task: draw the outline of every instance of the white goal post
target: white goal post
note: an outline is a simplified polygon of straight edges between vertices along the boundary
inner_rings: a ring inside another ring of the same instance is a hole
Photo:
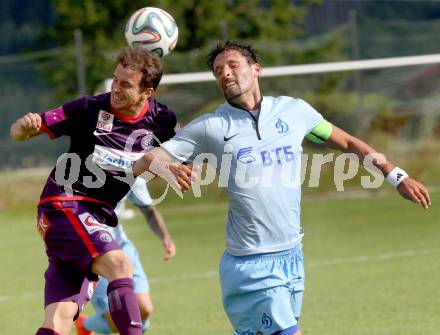
[[[373,69],[408,66],[423,65],[440,63],[440,54],[429,54],[426,55],[386,58],[362,60],[350,61],[333,62],[298,65],[280,66],[263,68],[260,76],[264,77],[296,75],[331,72],[344,71],[366,70]],[[175,84],[199,82],[214,81],[214,77],[210,71],[200,72],[174,74],[165,74],[161,81],[161,85],[166,84]]]

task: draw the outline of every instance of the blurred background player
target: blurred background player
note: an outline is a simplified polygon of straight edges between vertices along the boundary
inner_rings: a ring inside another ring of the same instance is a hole
[[[164,261],[169,261],[176,255],[176,248],[167,229],[165,222],[158,210],[154,207],[145,182],[142,178],[137,178],[130,191],[124,199],[119,202],[115,210],[118,217],[118,226],[114,228],[109,228],[111,234],[132,263],[134,268],[133,274],[134,288],[140,310],[144,331],[148,330],[150,322],[149,319],[153,310],[153,306],[149,292],[149,283],[145,272],[142,266],[137,248],[129,239],[123,228],[122,219],[132,218],[134,214],[132,210],[125,208],[125,200],[129,199],[138,207],[151,229],[162,241],[165,253]],[[88,317],[82,313],[76,322],[77,332],[78,335],[91,335],[95,333],[108,334],[118,331],[113,323],[109,312],[108,299],[106,294],[108,283],[106,279],[101,277],[90,300],[97,315]]]

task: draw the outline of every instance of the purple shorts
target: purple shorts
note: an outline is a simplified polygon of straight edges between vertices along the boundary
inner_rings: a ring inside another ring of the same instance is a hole
[[[37,228],[45,243],[49,264],[45,274],[45,306],[55,302],[70,301],[77,303],[80,312],[93,293],[93,281],[97,280],[98,276],[90,271],[94,258],[112,250],[117,250],[121,248],[107,230],[105,223],[110,223],[114,218],[114,212],[107,209],[103,210],[99,204],[82,201],[61,201],[42,204],[38,208],[38,221]]]

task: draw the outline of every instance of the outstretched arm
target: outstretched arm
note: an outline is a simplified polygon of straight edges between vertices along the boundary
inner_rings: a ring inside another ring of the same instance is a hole
[[[374,158],[373,163],[388,179],[392,179],[392,181],[397,187],[398,192],[405,198],[416,203],[420,203],[426,210],[431,204],[431,200],[427,189],[419,182],[407,176],[405,172],[399,168],[394,166],[389,161],[381,162]],[[341,129],[333,125],[333,128],[330,136],[325,143],[330,147],[345,152],[349,152],[357,155],[362,162],[367,155],[376,153],[377,151],[367,144],[358,138],[349,134]],[[400,174],[401,178],[396,177]]]
[[[150,228],[162,241],[165,253],[164,260],[168,262],[176,255],[176,248],[174,244],[168,231],[167,227],[163,218],[159,211],[152,205],[147,205],[145,206],[138,206],[141,212],[145,218]]]
[[[28,139],[31,137],[39,135],[43,133],[42,126],[42,120],[40,115],[36,113],[29,113],[18,119],[11,125],[10,130],[10,134],[13,139],[19,141],[23,141]]]
[[[168,152],[161,148],[157,147],[147,153],[135,162],[132,171],[135,177],[139,176],[145,172],[150,172],[161,177],[170,183],[171,187],[178,187],[185,192],[191,185],[191,180],[192,170],[190,166],[174,163],[174,159]]]

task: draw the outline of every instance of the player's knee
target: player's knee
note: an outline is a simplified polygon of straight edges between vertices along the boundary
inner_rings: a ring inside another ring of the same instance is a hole
[[[137,300],[142,320],[147,320],[151,315],[153,311],[153,306],[151,298],[149,294],[147,293],[138,293],[137,296]]]
[[[142,321],[143,320],[147,320],[151,315],[153,311],[153,304],[150,302],[146,303],[144,303],[139,305],[139,307]]]
[[[110,281],[117,279],[124,278],[131,278],[133,273],[133,265],[124,253],[120,250],[116,250],[105,254],[101,256],[96,259],[93,266],[93,270],[99,274],[103,275],[105,277]]]
[[[66,335],[70,334],[71,329],[73,325],[73,319],[78,311],[78,306],[74,303],[69,303],[65,302],[63,303],[55,303],[47,306],[45,312],[45,319],[43,325],[43,327],[55,330],[58,333],[62,335]]]
[[[126,254],[122,254],[117,257],[114,258],[112,266],[116,274],[121,277],[131,277],[133,273],[133,266],[131,262],[125,255]]]
[[[43,323],[43,327],[46,328],[54,330],[57,334],[62,335],[69,335],[73,326],[73,321],[69,320],[63,320],[65,321],[59,320],[53,320],[53,322],[51,326],[45,325]]]

